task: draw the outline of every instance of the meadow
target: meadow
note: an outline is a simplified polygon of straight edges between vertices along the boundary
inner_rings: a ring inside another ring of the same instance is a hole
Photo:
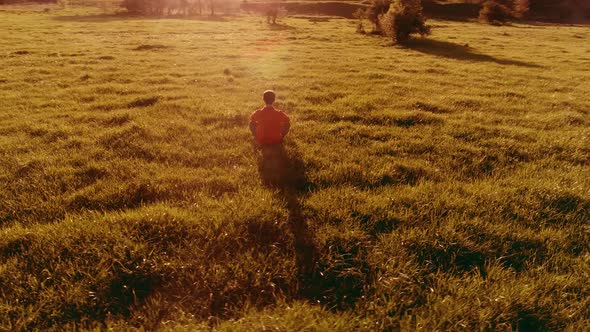
[[[265,18],[248,15],[152,18],[130,17],[82,7],[63,9],[24,6],[0,11],[0,331],[47,329],[306,331],[395,330],[556,330],[581,331],[590,329],[590,27],[515,22],[507,27],[429,19],[433,34],[401,48],[380,37],[357,34],[356,21],[332,17],[290,16],[268,26]],[[292,129],[285,143],[282,167],[268,168],[248,129],[249,114],[262,105],[262,91],[273,88],[278,94],[277,106],[291,116]]]

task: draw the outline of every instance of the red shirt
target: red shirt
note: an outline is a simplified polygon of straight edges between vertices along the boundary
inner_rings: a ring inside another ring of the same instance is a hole
[[[281,131],[284,126],[289,123],[289,117],[284,112],[277,110],[272,106],[267,106],[256,111],[251,115],[250,120],[251,123],[255,123],[256,127],[256,139],[259,144],[281,144],[283,139]]]

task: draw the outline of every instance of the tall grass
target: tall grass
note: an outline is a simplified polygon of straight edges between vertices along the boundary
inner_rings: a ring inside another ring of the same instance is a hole
[[[589,325],[590,176],[588,58],[587,26],[518,25],[495,27],[473,23],[433,21],[435,34],[427,40],[415,40],[406,47],[393,47],[387,41],[354,34],[355,22],[341,19],[311,20],[303,17],[285,18],[279,28],[254,17],[230,17],[218,20],[133,18],[76,8],[59,11],[0,11],[0,216],[0,330],[136,328],[171,330],[380,330],[384,329],[469,330],[585,330]],[[261,105],[261,92],[270,87],[278,92],[277,106],[287,112],[294,123],[283,150],[271,151],[254,147],[247,125],[249,114]]]

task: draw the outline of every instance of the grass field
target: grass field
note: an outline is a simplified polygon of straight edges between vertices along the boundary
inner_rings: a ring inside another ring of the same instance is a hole
[[[497,27],[465,22],[431,21],[433,35],[404,47],[392,46],[386,39],[355,34],[355,20],[292,16],[271,27],[260,17],[130,18],[82,8],[44,11],[0,10],[0,330],[64,329],[261,330],[558,330],[581,331],[590,328],[590,30],[588,26],[520,25]],[[280,161],[269,166],[248,132],[248,115],[262,104],[261,93],[270,87],[278,93],[278,106],[289,114],[293,124]]]

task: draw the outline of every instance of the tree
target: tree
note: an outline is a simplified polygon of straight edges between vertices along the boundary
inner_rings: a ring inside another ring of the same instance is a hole
[[[268,6],[266,13],[267,19],[267,23],[269,23],[276,24],[276,20],[278,15],[279,4],[277,3],[269,3]]]
[[[136,14],[145,14],[146,12],[146,4],[144,1],[138,0],[125,0],[121,3],[121,7],[122,7],[126,8],[129,13]]]
[[[389,7],[388,12],[378,16],[379,26],[384,34],[392,39],[396,43],[404,43],[408,41],[411,34],[420,34],[421,36],[428,35],[430,32],[431,28],[425,24],[425,19],[422,13],[422,9],[421,0],[393,0]]]
[[[353,13],[353,17],[357,19],[358,20],[356,33],[360,33],[365,34],[366,32],[364,28],[363,21],[363,19],[365,19],[367,15],[366,11],[360,8]]]
[[[517,16],[515,17],[520,18],[521,18],[529,11],[530,7],[530,1],[528,0],[516,0],[515,3],[515,12]]]
[[[382,29],[380,25],[379,17],[386,13],[389,9],[391,4],[391,0],[371,0],[371,4],[369,6],[366,11],[366,15],[367,19],[373,23],[374,27],[374,32],[381,33]]]
[[[510,18],[522,18],[529,9],[529,0],[487,0],[482,3],[482,7],[479,13],[479,20],[490,23],[501,23],[505,22]]]

